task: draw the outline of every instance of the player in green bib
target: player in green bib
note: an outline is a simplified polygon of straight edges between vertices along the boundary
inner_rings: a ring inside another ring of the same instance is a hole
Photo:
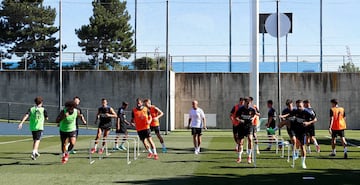
[[[76,107],[76,103],[73,101],[67,101],[65,104],[65,108],[60,112],[56,120],[58,124],[60,132],[61,145],[62,155],[62,162],[63,164],[67,162],[69,157],[69,153],[70,152],[67,152],[72,150],[76,142],[76,129],[77,131],[76,124],[76,119],[82,115],[79,112],[75,107]],[[67,142],[69,142],[69,146],[67,148]]]
[[[36,160],[40,155],[38,151],[39,146],[41,138],[43,134],[44,126],[44,121],[48,119],[47,112],[43,106],[42,108],[43,102],[43,98],[39,96],[34,99],[34,101],[36,105],[33,107],[29,108],[26,114],[25,114],[18,127],[18,129],[22,129],[23,123],[29,118],[30,121],[29,126],[31,133],[32,131],[33,143],[33,150],[31,155],[31,159]]]

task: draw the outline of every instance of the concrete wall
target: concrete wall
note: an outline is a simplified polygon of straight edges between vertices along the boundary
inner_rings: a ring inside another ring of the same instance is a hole
[[[64,102],[75,96],[81,96],[81,107],[90,108],[89,117],[90,124],[94,119],[96,110],[100,105],[101,98],[107,98],[110,105],[116,109],[120,106],[122,101],[128,101],[131,108],[135,106],[135,98],[140,97],[149,97],[161,110],[166,111],[166,73],[161,71],[63,71],[63,96]],[[248,86],[249,74],[245,73],[176,73],[175,78],[175,92],[171,92],[171,97],[175,97],[175,121],[175,128],[184,128],[184,114],[187,114],[191,107],[191,100],[197,99],[201,108],[208,114],[216,114],[217,128],[231,128],[229,113],[233,105],[237,103],[239,97],[249,95]],[[345,108],[347,114],[348,128],[353,129],[360,129],[360,124],[356,115],[360,114],[358,103],[360,99],[358,94],[360,86],[360,73],[287,73],[282,75],[282,104],[289,98],[294,99],[310,99],[319,119],[317,128],[324,129],[328,128],[329,117],[330,99],[338,98],[341,106]],[[58,99],[59,95],[57,71],[0,71],[0,102],[12,102],[32,104],[34,97],[40,95],[44,97],[46,107],[51,113],[50,117],[53,121],[58,112]],[[260,86],[259,107],[263,117],[267,116],[266,100],[271,99],[275,102],[274,106],[277,110],[277,74],[263,72],[260,76]],[[11,105],[11,111],[12,119],[20,119],[29,106]],[[0,103],[0,118],[6,118],[7,104]],[[165,116],[161,120],[163,130],[165,127]]]
[[[289,98],[295,101],[298,99],[309,99],[318,116],[319,121],[316,128],[323,129],[327,129],[329,124],[330,99],[335,98],[339,99],[340,105],[344,107],[346,111],[348,126],[349,129],[360,129],[360,125],[356,115],[360,114],[358,103],[360,101],[358,93],[360,89],[360,73],[289,73],[282,74],[281,85],[282,87],[281,92],[282,110],[285,106],[285,101]],[[231,128],[231,124],[229,120],[229,114],[231,109],[237,102],[239,97],[248,96],[249,92],[248,87],[249,75],[242,73],[176,73],[176,102],[177,106],[176,113],[176,128],[183,128],[184,114],[187,114],[191,106],[191,101],[196,98],[199,102],[199,106],[204,109],[205,113],[216,114],[217,128]],[[259,79],[259,101],[258,105],[263,118],[267,116],[267,109],[266,104],[267,100],[272,99],[275,103],[273,108],[278,108],[277,97],[277,74],[271,73],[261,73]]]
[[[81,97],[81,107],[90,108],[89,116],[89,120],[92,125],[98,107],[101,106],[101,98],[106,98],[111,106],[116,110],[120,107],[122,101],[129,101],[129,112],[135,105],[135,101],[137,97],[146,98],[151,98],[153,103],[163,110],[165,110],[166,104],[166,77],[164,72],[158,71],[78,71],[63,71],[63,102],[70,100],[75,96]],[[0,102],[13,102],[33,104],[33,98],[39,95],[44,97],[44,104],[51,114],[50,120],[54,120],[59,108],[48,105],[58,105],[59,99],[58,76],[58,71],[1,71],[0,78],[1,93]],[[11,111],[19,111],[22,115],[28,107],[22,106],[21,110],[17,109]],[[160,121],[165,123],[165,116]],[[20,119],[21,115],[18,115],[15,119]]]

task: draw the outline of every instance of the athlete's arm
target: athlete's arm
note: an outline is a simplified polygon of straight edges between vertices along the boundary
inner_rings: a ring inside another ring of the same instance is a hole
[[[22,126],[24,122],[28,119],[29,115],[30,109],[28,111],[23,117],[19,125],[18,124],[18,129],[22,129]]]
[[[60,112],[56,119],[56,123],[60,123],[66,116],[64,113],[64,110],[60,111]]]
[[[206,131],[207,129],[206,124],[206,120],[204,112],[202,112],[202,115],[203,127]]]
[[[78,116],[81,120],[84,125],[88,124],[87,123],[87,121],[86,121],[84,116],[80,110],[78,109],[77,108]]]
[[[330,112],[330,118],[329,129],[329,133],[332,134],[332,130],[333,120],[333,113],[331,109]]]
[[[155,108],[158,113],[158,115],[152,119],[157,120],[163,116],[165,114],[157,107],[155,107]]]
[[[110,108],[110,113],[107,113],[108,118],[109,117],[116,118],[117,116],[117,115],[113,108]]]

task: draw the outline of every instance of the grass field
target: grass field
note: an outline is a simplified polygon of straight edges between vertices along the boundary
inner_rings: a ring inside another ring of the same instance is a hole
[[[146,153],[141,153],[138,159],[127,165],[124,152],[115,152],[111,155],[101,160],[97,159],[95,163],[89,164],[88,154],[89,142],[95,136],[80,136],[76,146],[78,153],[70,156],[69,162],[65,165],[61,164],[59,136],[48,136],[43,138],[40,145],[41,156],[34,161],[29,158],[33,141],[30,136],[0,136],[0,184],[28,184],[134,184],[157,185],[211,184],[248,184],[255,185],[262,184],[293,185],[297,184],[356,185],[360,183],[360,148],[359,131],[346,131],[347,140],[356,146],[349,146],[349,159],[342,159],[342,148],[338,146],[338,156],[333,158],[328,156],[330,149],[330,140],[326,131],[317,131],[319,142],[321,146],[321,153],[312,152],[307,158],[307,170],[301,169],[299,160],[297,160],[295,168],[291,168],[289,163],[273,151],[262,151],[257,157],[257,167],[243,162],[238,165],[235,161],[238,155],[233,151],[234,145],[230,131],[208,131],[204,133],[202,148],[202,153],[194,156],[191,137],[189,131],[177,131],[165,136],[165,140],[169,152],[165,154],[160,153],[160,157],[158,161],[146,159]],[[154,138],[156,145],[160,146],[158,139]],[[307,180],[302,177],[313,177],[314,179]],[[263,144],[262,149],[268,147]]]

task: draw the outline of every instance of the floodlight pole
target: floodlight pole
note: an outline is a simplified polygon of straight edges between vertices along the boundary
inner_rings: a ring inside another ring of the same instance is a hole
[[[232,72],[232,0],[229,0],[229,72]]]
[[[278,114],[280,114],[281,110],[281,78],[280,61],[280,18],[279,5],[279,1],[281,0],[276,0],[276,4],[277,24],[277,58],[278,76]],[[279,135],[281,135],[281,131],[279,128]]]
[[[137,55],[137,0],[135,0],[135,16],[134,21],[135,19],[134,28],[134,42],[135,48],[134,61],[136,61]]]
[[[168,49],[169,43],[169,4],[168,0],[166,0],[166,54],[165,58],[166,62],[166,116],[165,133],[167,136],[169,128],[170,120],[172,120],[168,117],[170,117],[170,75],[169,56],[169,47]]]
[[[250,75],[249,73],[250,79],[250,90],[249,94],[255,99],[253,100],[254,104],[259,105],[259,25],[259,0],[249,0],[251,1],[250,5],[251,13],[250,18],[251,16],[251,25],[250,34],[251,32],[250,40],[251,70]]]
[[[62,102],[63,96],[62,92],[63,90],[62,77],[63,79],[62,68],[62,2],[63,1],[59,0],[59,111],[61,111],[62,107]]]
[[[323,72],[323,4],[322,0],[320,0],[320,72]]]

